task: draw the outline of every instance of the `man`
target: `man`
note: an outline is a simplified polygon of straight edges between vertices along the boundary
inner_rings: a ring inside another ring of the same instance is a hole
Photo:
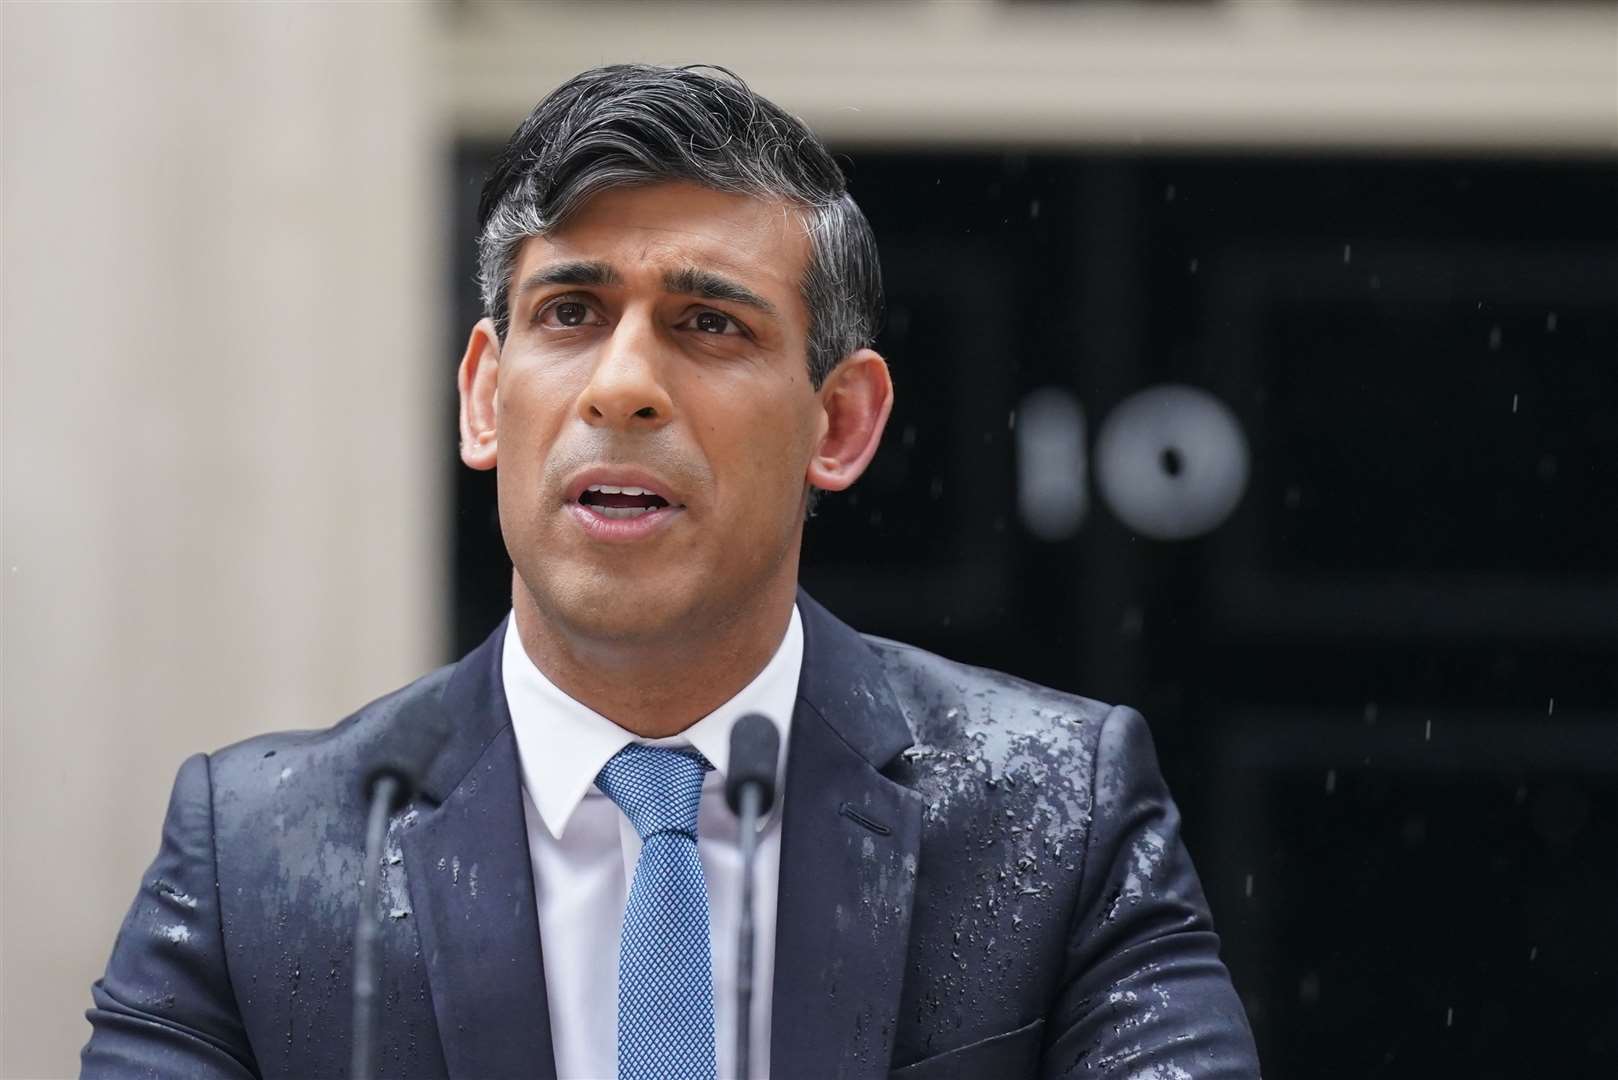
[[[1140,715],[857,634],[796,589],[800,541],[811,497],[854,484],[875,453],[894,395],[885,362],[871,347],[882,298],[874,241],[832,158],[801,124],[723,73],[616,66],[583,73],[539,104],[495,162],[478,211],[485,318],[474,327],[460,371],[462,460],[497,472],[500,523],[514,566],[512,616],[470,655],[323,731],[264,736],[182,765],[159,852],[96,988],[85,1076],[306,1077],[340,1075],[348,1058],[350,965],[365,842],[360,773],[403,728],[443,717],[454,731],[412,804],[391,820],[383,866],[381,1072],[408,1077],[735,1076],[738,825],[721,798],[730,725],[753,710],[781,728],[783,795],[762,826],[751,1075],[777,1077],[1249,1077],[1258,1071],[1249,1035]]]

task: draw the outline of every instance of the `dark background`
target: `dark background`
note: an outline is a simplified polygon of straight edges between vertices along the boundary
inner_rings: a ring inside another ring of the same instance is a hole
[[[1618,166],[1605,162],[874,151],[848,147],[843,160],[882,247],[890,317],[878,344],[892,365],[899,394],[887,437],[869,475],[849,494],[827,498],[807,531],[803,582],[816,597],[858,628],[1145,712],[1269,1074],[1274,1077],[1618,1076]],[[1185,541],[1150,540],[1124,527],[1088,477],[1089,509],[1071,538],[1038,540],[1018,516],[1016,410],[1029,391],[1060,387],[1080,402],[1090,433],[1130,394],[1163,383],[1187,383],[1217,395],[1239,418],[1252,458],[1238,509],[1213,532]],[[458,469],[453,576],[457,646],[470,649],[508,610],[510,572],[495,518],[492,476]],[[453,356],[477,314],[470,240],[478,182],[492,146],[457,153]]]

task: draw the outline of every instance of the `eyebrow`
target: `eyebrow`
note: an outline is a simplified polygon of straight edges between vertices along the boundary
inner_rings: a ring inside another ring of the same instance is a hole
[[[778,315],[775,306],[757,293],[734,281],[716,273],[695,267],[687,267],[667,273],[664,278],[664,287],[670,292],[701,297],[707,299],[726,301],[750,307],[770,316]]]
[[[567,285],[588,287],[617,285],[621,281],[615,270],[607,263],[594,261],[580,260],[552,264],[538,269],[523,279],[516,292],[519,296],[535,288],[550,285]]]
[[[775,305],[745,286],[718,273],[695,267],[686,267],[666,273],[663,280],[664,288],[670,292],[735,303],[752,308],[771,316],[778,315]],[[622,280],[611,264],[590,260],[577,260],[557,263],[539,268],[523,279],[515,293],[520,296],[535,288],[554,285],[601,287],[620,285]]]

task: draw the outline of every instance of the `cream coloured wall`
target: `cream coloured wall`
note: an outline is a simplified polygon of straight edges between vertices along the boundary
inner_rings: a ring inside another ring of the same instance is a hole
[[[444,659],[444,486],[454,435],[439,428],[455,357],[442,356],[440,145],[424,85],[430,11],[418,5],[42,5],[0,4],[4,44],[3,731],[3,891],[0,895],[0,1073],[7,1077],[75,1076],[89,990],[157,841],[169,785],[183,757],[270,728],[320,726]]]
[[[891,0],[861,3],[682,0],[651,6],[631,0],[558,0],[529,4],[492,0],[459,0],[438,45],[436,89],[455,128],[497,138],[506,136],[540,92],[583,67],[603,62],[716,63],[735,68],[754,88],[793,109],[825,137],[841,143],[1088,145],[1147,149],[1206,148],[1609,155],[1618,150],[1618,4],[1605,0],[1253,0],[1157,3],[1146,0],[1021,3],[1010,0]]]

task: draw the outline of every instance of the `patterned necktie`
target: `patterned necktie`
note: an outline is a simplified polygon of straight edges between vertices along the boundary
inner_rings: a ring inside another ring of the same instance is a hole
[[[618,1080],[713,1080],[717,1074],[707,891],[696,843],[698,811],[704,774],[713,766],[700,754],[633,744],[616,753],[598,773],[595,784],[618,805],[643,841],[624,915],[619,967]]]

